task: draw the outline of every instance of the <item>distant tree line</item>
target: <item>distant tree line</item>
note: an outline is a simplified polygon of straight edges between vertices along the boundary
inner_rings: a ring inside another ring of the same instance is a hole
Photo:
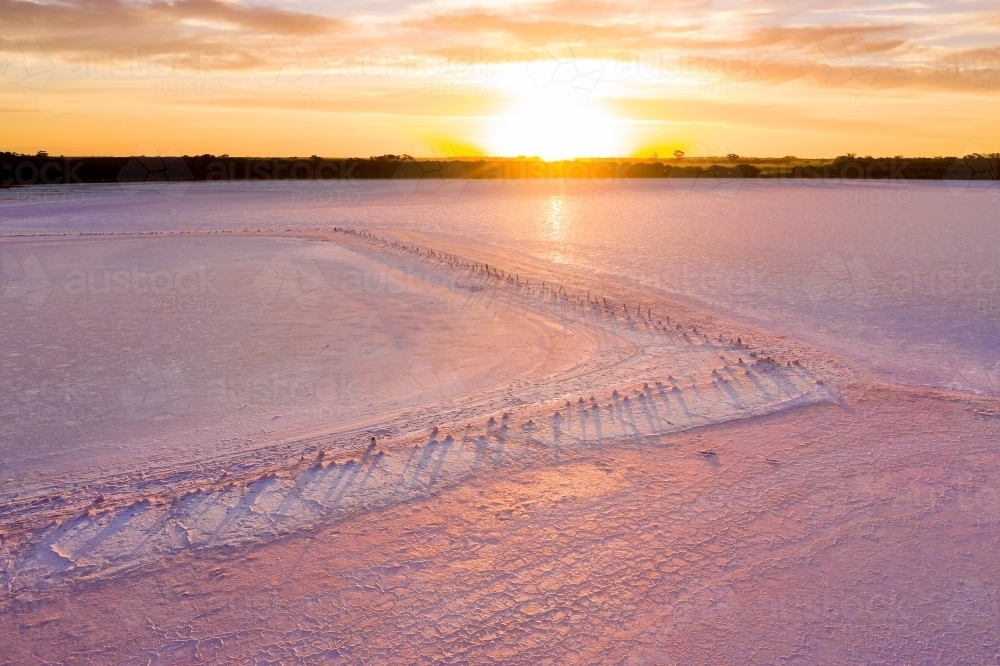
[[[740,157],[732,153],[719,160],[728,164],[694,164],[680,153],[671,163],[655,160],[578,160],[549,162],[536,159],[419,160],[407,155],[384,155],[365,158],[323,158],[315,155],[305,158],[231,157],[227,155],[100,157],[54,157],[42,151],[34,155],[0,152],[3,187],[38,184],[274,180],[325,180],[443,178],[502,179],[564,178],[573,179],[658,178],[751,178],[915,180],[968,179],[997,180],[998,153],[968,155],[961,157],[905,158],[899,156],[888,158],[858,157],[851,153],[826,162],[821,160],[790,166],[776,158],[750,159],[738,164]]]

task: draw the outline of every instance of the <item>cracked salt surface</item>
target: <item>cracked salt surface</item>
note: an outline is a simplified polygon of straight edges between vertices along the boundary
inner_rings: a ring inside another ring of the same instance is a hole
[[[294,332],[275,331],[276,353],[284,363],[305,334],[328,335],[321,327],[368,319],[376,330],[360,340],[338,342],[341,354],[328,368],[392,385],[374,387],[381,411],[339,409],[326,433],[286,431],[248,453],[224,444],[214,448],[211,470],[190,471],[191,428],[199,419],[212,420],[214,432],[232,418],[227,440],[236,441],[267,425],[269,403],[260,406],[256,424],[241,410],[218,408],[209,371],[172,356],[165,371],[141,362],[125,382],[123,406],[92,405],[103,414],[75,428],[76,442],[107,440],[117,419],[122,430],[132,430],[137,404],[176,417],[158,423],[156,446],[133,446],[113,460],[117,474],[109,476],[104,460],[71,470],[77,487],[66,490],[62,468],[42,477],[40,459],[34,454],[19,463],[43,478],[8,495],[7,523],[25,537],[11,540],[0,578],[11,593],[24,594],[69,580],[91,579],[143,565],[184,549],[237,544],[305,529],[335,516],[402,501],[474,476],[485,463],[530,460],[549,450],[570,452],[617,440],[656,435],[831,399],[833,393],[802,367],[751,358],[751,351],[641,316],[619,315],[614,308],[572,301],[563,286],[556,291],[531,287],[529,278],[501,279],[466,262],[345,232],[333,232],[292,244],[309,261],[312,284],[335,285],[322,314],[312,311],[322,300],[299,310]],[[216,239],[106,240],[98,251],[160,254],[200,242],[210,245],[213,275],[230,267],[217,257],[244,264],[246,250],[262,244],[290,245],[287,239],[262,240],[245,236]],[[242,313],[258,318],[271,313],[244,305],[261,281],[220,282],[220,295],[239,306],[215,314],[213,331],[227,325],[227,336],[206,338],[202,352],[216,360],[245,348],[235,330],[248,331]],[[411,320],[404,306],[386,312],[384,292],[415,300],[433,295],[450,303],[462,297],[460,310],[448,308]],[[362,419],[383,418],[379,431],[399,434],[383,438],[381,450],[364,447],[357,460],[337,461],[326,454],[350,455],[365,438],[348,428],[357,413]],[[346,286],[356,277],[393,272],[406,275],[405,287],[379,287],[366,302]],[[419,336],[445,337],[455,319],[461,322],[445,358]],[[25,439],[45,439],[50,425],[21,421]],[[69,242],[31,248],[45,258],[72,253]],[[405,370],[412,349],[426,360],[417,372]],[[371,367],[381,341],[391,362]],[[439,386],[421,392],[423,375],[436,377]],[[64,463],[74,447],[60,448],[53,464]],[[484,359],[488,364],[481,374],[462,369]],[[293,406],[283,405],[285,420],[301,419]],[[95,384],[107,376],[109,363],[99,363]],[[398,331],[386,344],[376,334],[386,329]],[[276,275],[273,258],[258,275]],[[243,468],[240,478],[219,481],[237,467]],[[396,404],[405,410],[397,421],[388,419]],[[521,385],[513,392],[502,385],[515,377]],[[177,322],[163,326],[163,339],[176,330]],[[153,401],[148,394],[162,385],[164,396]],[[363,394],[350,399],[363,406],[372,399]],[[488,419],[473,426],[469,421],[477,412]],[[95,507],[81,504],[98,494],[102,499]],[[139,469],[147,475],[137,487],[132,483]],[[472,285],[482,289],[468,298],[461,294]],[[39,506],[40,494],[60,496]],[[186,330],[177,353],[191,343]],[[440,434],[422,436],[432,423]],[[502,321],[502,336],[489,335]],[[188,478],[178,481],[178,464]],[[153,459],[160,469],[148,471]]]
[[[301,227],[281,222],[281,231],[66,237],[4,237],[4,256],[34,257],[48,281],[44,305],[2,300],[4,409],[0,502],[0,652],[12,663],[308,662],[707,663],[988,661],[998,648],[996,437],[998,411],[992,398],[887,385],[826,351],[705,313],[633,283],[455,235],[406,229],[361,233],[359,223]]]

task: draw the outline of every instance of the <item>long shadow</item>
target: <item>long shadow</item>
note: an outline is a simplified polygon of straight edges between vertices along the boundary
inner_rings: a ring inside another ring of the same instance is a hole
[[[489,450],[489,443],[487,438],[482,435],[478,435],[473,440],[475,447],[475,455],[473,463],[473,469],[478,470],[487,454]]]
[[[642,410],[644,416],[649,427],[650,433],[655,433],[660,431],[659,423],[655,422],[651,411],[647,405],[647,400],[645,395],[640,395],[637,399],[637,401]]]
[[[379,459],[377,455],[373,455],[370,460],[361,479],[357,484],[354,490],[356,493],[360,493],[363,489],[366,483],[378,466],[378,461]]]
[[[433,471],[431,472],[428,484],[428,489],[433,486],[441,472],[449,451],[450,451],[454,444],[454,440],[449,434],[445,439],[439,448],[439,452]]]
[[[627,417],[627,422],[634,432],[633,434],[640,435],[642,434],[636,425],[636,421],[632,406],[632,401],[628,396],[624,396],[622,403],[623,413],[625,413]]]
[[[564,419],[563,418],[560,412],[555,412],[550,419],[551,425],[553,432],[553,443],[554,447],[557,452],[561,451],[561,426]]]
[[[195,524],[199,522],[203,516],[207,514],[217,504],[219,497],[224,491],[209,491],[203,493],[201,499],[193,506],[191,510],[186,510],[184,514],[184,519],[187,524]]]
[[[351,469],[349,473],[345,478],[343,483],[340,485],[340,489],[333,501],[333,505],[339,504],[343,499],[351,488],[352,483],[362,469],[372,462],[374,448],[367,448],[359,461],[350,465]]]
[[[581,433],[581,441],[585,446],[588,442],[587,435],[587,423],[586,425],[587,410],[582,398],[580,398],[577,404],[577,415]]]
[[[707,463],[714,470],[718,470],[721,466],[720,462],[716,453],[707,451],[705,452],[699,452],[699,457]]]
[[[657,430],[664,430],[664,422],[655,403],[655,397],[651,388],[647,384],[643,388],[643,394],[644,398],[643,403],[643,409],[648,411],[647,418],[651,418],[657,425]]]
[[[737,380],[737,375],[732,366],[728,362],[725,358],[721,358],[724,364],[723,371],[729,375],[730,379]]]
[[[469,444],[471,432],[471,425],[467,424],[463,431],[463,435],[461,445],[461,449],[463,453],[466,449],[468,444]]]
[[[774,397],[769,390],[762,385],[755,376],[755,374],[752,370],[748,368],[744,377],[748,379],[765,398],[770,400]]]
[[[347,480],[350,472],[349,465],[340,465],[334,464],[325,469],[329,470],[327,478],[332,477],[332,482],[320,503],[325,506],[329,506],[330,499],[338,490],[343,482]]]
[[[717,389],[722,393],[728,396],[734,406],[740,409],[744,407],[742,400],[739,395],[726,379],[719,378],[714,383]]]
[[[526,432],[526,441],[529,445],[532,444],[541,444],[541,442],[534,437],[534,434],[537,429],[537,425],[531,420],[530,420],[521,427]]]
[[[495,435],[497,446],[494,457],[494,466],[499,465],[505,448],[505,442],[508,435],[508,419],[510,418],[506,414],[502,417],[500,426]]]
[[[596,401],[592,400],[591,404],[590,413],[594,421],[595,436],[599,445],[603,443],[602,420],[601,422],[600,408]]]
[[[678,387],[675,386],[671,391],[670,395],[676,400],[682,412],[687,420],[690,421],[694,418],[691,411],[687,404],[687,402],[683,395],[683,391]]]
[[[302,502],[302,496],[312,487],[318,482],[318,475],[313,474],[316,468],[307,468],[299,474],[293,487],[288,492],[285,498],[279,506],[278,513],[286,513],[289,508],[294,504]]]
[[[780,390],[793,395],[801,394],[802,390],[795,385],[787,376],[785,367],[778,366],[774,369],[764,374],[764,376],[771,380],[776,386]]]
[[[258,495],[260,491],[252,490],[253,486],[257,485],[261,481],[256,481],[245,486],[241,497],[236,507],[229,511],[224,519],[213,533],[213,537],[221,537],[233,524],[247,513]]]
[[[129,526],[138,515],[128,517],[120,521],[116,520],[116,515],[111,518],[111,522],[98,530],[94,535],[87,539],[81,547],[74,549],[78,551],[88,551],[93,550],[113,536]],[[165,515],[160,517],[156,522],[161,524],[167,516],[172,512],[168,510]]]
[[[704,396],[701,391],[696,384],[692,383],[688,388],[690,402],[695,405],[700,404],[698,403],[704,404],[706,400]]]
[[[417,454],[419,447],[415,446],[410,449],[409,456],[405,462],[402,470],[400,474],[400,480],[396,487],[397,490],[405,484],[407,473]]]
[[[431,439],[424,445],[421,455],[414,466],[408,487],[412,488],[414,484],[419,483],[419,478],[421,474],[433,458],[434,455],[440,442],[432,435]]]
[[[658,396],[660,400],[663,404],[668,416],[673,412],[669,402],[669,395],[667,391],[663,388],[662,384],[657,383],[657,389],[656,396]]]
[[[616,390],[612,394],[612,403],[608,406],[614,420],[617,420],[622,431],[622,436],[627,437],[632,434],[626,427],[627,423],[621,408],[621,400]]]
[[[616,350],[620,350],[621,346],[618,339],[618,333],[614,318],[608,315],[602,308],[595,306],[595,310],[590,314],[593,328],[600,333],[600,341],[606,343],[610,342]]]

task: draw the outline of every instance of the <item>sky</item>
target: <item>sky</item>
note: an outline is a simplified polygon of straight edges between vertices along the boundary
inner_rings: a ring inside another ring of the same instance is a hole
[[[677,1],[529,0],[336,1],[332,0],[0,0],[0,150],[58,155],[203,154],[348,157],[406,153],[418,157],[527,155],[546,158],[667,156],[677,149],[692,155],[835,157],[849,152],[874,156],[959,155],[1000,150],[1000,5],[994,0],[927,2],[681,0]]]

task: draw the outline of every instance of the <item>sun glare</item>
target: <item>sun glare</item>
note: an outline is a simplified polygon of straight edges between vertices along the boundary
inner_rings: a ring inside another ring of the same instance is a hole
[[[546,160],[556,160],[583,157],[613,157],[628,154],[620,122],[605,109],[599,101],[582,98],[571,91],[543,91],[539,96],[511,103],[502,113],[491,120],[486,146],[491,155],[509,157],[520,155],[539,157]]]

